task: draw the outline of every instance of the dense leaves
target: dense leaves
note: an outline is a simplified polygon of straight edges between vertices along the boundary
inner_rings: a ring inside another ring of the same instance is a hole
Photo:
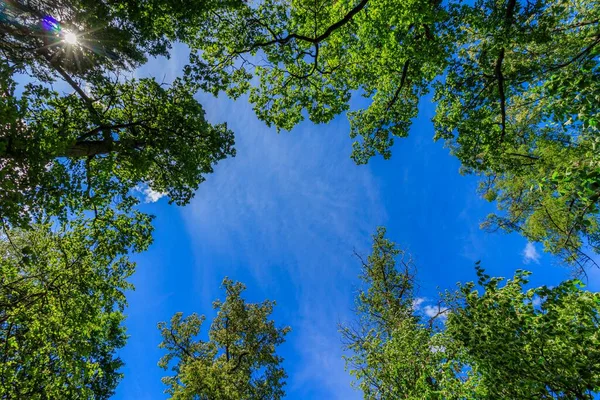
[[[355,326],[343,326],[341,330],[346,349],[351,353],[346,358],[347,366],[354,377],[356,385],[363,392],[365,399],[420,399],[477,398],[477,376],[473,370],[463,373],[465,365],[461,359],[463,354],[444,333],[439,323],[447,311],[440,306],[437,314],[425,321],[417,313],[415,291],[415,267],[409,255],[396,248],[395,244],[385,238],[385,229],[380,228],[373,238],[373,253],[362,264],[362,280],[365,286],[357,294],[357,320]]]
[[[131,202],[134,189],[147,186],[155,192],[168,194],[171,201],[181,204],[187,203],[200,183],[218,161],[235,154],[233,147],[233,133],[223,124],[213,126],[207,122],[201,105],[193,98],[194,92],[190,85],[178,80],[168,85],[158,83],[153,78],[131,79],[132,69],[145,61],[147,54],[166,55],[169,43],[184,31],[187,23],[203,14],[201,8],[183,19],[181,4],[169,1],[137,2],[42,1],[33,3],[12,2],[3,6],[0,50],[7,56],[0,64],[0,95],[2,99],[0,145],[1,184],[0,189],[0,214],[9,225],[24,226],[37,214],[63,216],[76,210],[89,210],[126,199]],[[71,92],[65,94],[53,87],[57,83]],[[36,80],[18,87],[15,82],[18,73],[20,83]]]
[[[168,325],[162,321],[158,326],[164,339],[160,346],[168,352],[158,363],[162,368],[168,369],[170,364],[176,375],[164,377],[163,381],[168,387],[167,392],[174,399],[216,399],[231,400],[278,399],[282,398],[286,375],[281,366],[282,358],[275,354],[275,347],[283,343],[285,335],[290,331],[288,327],[278,328],[269,317],[273,310],[274,302],[248,303],[240,296],[246,287],[225,278],[223,285],[226,295],[225,301],[214,301],[213,306],[217,313],[208,331],[208,341],[197,338],[206,317],[195,314],[183,319],[181,313],[175,314]]]
[[[131,287],[126,281],[133,271],[134,265],[125,255],[130,250],[142,251],[149,245],[151,228],[148,217],[143,215],[120,216],[106,212],[103,220],[97,220],[91,225],[82,220],[59,226],[37,225],[28,230],[3,229],[0,250],[3,256],[0,262],[0,397],[7,399],[47,399],[51,398],[72,399],[94,398],[103,399],[110,397],[122,375],[119,371],[122,363],[114,352],[125,344],[126,335],[122,325],[125,300],[123,291]]]
[[[488,217],[486,227],[520,231],[530,240],[543,242],[546,249],[582,269],[589,258],[582,250],[589,248],[599,252],[598,204],[600,183],[597,178],[599,170],[597,143],[599,139],[598,113],[600,109],[599,83],[600,4],[596,1],[570,1],[502,2],[485,0],[476,2],[474,7],[457,7],[456,16],[460,19],[456,40],[459,47],[450,64],[445,81],[436,84],[437,113],[435,117],[436,137],[446,140],[466,171],[483,175],[482,191],[489,200],[497,199],[502,215]]]
[[[193,51],[187,72],[192,81],[202,78],[201,88],[214,92],[224,91],[234,98],[247,91],[259,118],[282,129],[290,129],[306,116],[314,122],[327,122],[340,113],[348,111],[352,137],[358,137],[352,156],[357,163],[365,163],[377,153],[389,159],[394,138],[406,136],[422,96],[434,87],[436,139],[444,139],[467,172],[483,175],[482,191],[488,199],[497,199],[502,214],[488,218],[487,227],[521,231],[530,240],[543,242],[547,250],[582,268],[589,259],[583,251],[589,247],[598,251],[598,170],[599,98],[600,5],[597,0],[569,1],[478,0],[468,5],[461,1],[440,2],[428,0],[296,1],[266,0],[212,11],[213,17],[197,27],[196,37],[188,39]],[[550,180],[556,174],[570,174],[570,183],[563,185]],[[352,94],[364,96],[370,101],[351,102]]]
[[[502,287],[503,278],[489,278],[477,264],[479,283],[484,290],[480,295],[474,282],[460,285],[457,292],[448,292],[438,304],[438,312],[426,319],[415,296],[415,269],[408,256],[384,237],[385,231],[381,228],[374,237],[373,252],[362,264],[362,280],[366,286],[357,293],[357,326],[344,326],[342,332],[348,351],[347,363],[357,385],[368,399],[466,399],[536,399],[540,398],[575,399],[592,399],[600,390],[600,354],[597,349],[600,341],[600,294],[585,291],[579,281],[568,280],[553,288],[543,286],[526,290],[528,272],[520,271]]]
[[[452,308],[447,324],[447,333],[464,348],[469,357],[470,362],[476,365],[489,398],[532,398],[591,399],[600,391],[600,320],[600,293],[594,293],[583,290],[581,282],[574,280],[566,281],[555,287],[541,287],[524,290],[529,272],[519,271],[501,287],[502,278],[490,278],[478,267],[479,284],[485,289],[481,294],[474,290],[475,284],[471,282],[460,287],[461,306]]]
[[[195,38],[190,43],[193,50],[189,76],[202,79],[202,88],[216,93],[222,90],[235,97],[248,90],[257,115],[270,125],[289,130],[307,115],[313,122],[328,122],[336,115],[349,109],[351,93],[358,90],[373,101],[368,107],[352,111],[349,115],[352,127],[351,137],[359,136],[364,140],[355,143],[353,158],[362,164],[378,152],[389,158],[394,136],[407,136],[411,118],[416,117],[419,98],[428,90],[429,82],[442,71],[449,43],[444,33],[440,31],[445,12],[436,2],[417,0],[406,1],[368,0],[346,2],[328,1],[289,1],[269,0],[212,12],[215,16],[200,25]],[[250,80],[254,74],[259,78],[258,85],[250,87]]]
[[[88,78],[101,76],[107,71],[115,72],[136,67],[145,62],[148,55],[160,55],[167,56],[172,42],[181,38],[189,28],[205,17],[207,9],[215,6],[204,0],[191,0],[183,2],[176,0],[150,0],[146,1],[124,0],[42,0],[36,1],[19,0],[0,3],[0,53],[22,72],[26,72],[43,81],[52,81],[58,72],[65,77],[71,75]],[[74,34],[78,45],[64,41],[69,33]],[[230,4],[224,0],[223,5]]]
[[[203,109],[193,98],[188,89],[178,80],[167,89],[150,78],[90,87],[84,98],[75,94],[63,96],[40,85],[28,84],[21,98],[15,99],[11,90],[11,100],[16,106],[11,109],[13,124],[4,133],[2,154],[2,174],[9,178],[3,180],[2,214],[12,222],[18,218],[17,211],[26,205],[33,211],[59,215],[70,209],[90,209],[114,201],[117,196],[128,196],[138,184],[147,183],[153,191],[167,193],[175,203],[184,204],[191,198],[195,189],[216,162],[233,153],[233,134],[223,125],[212,126],[205,121]]]

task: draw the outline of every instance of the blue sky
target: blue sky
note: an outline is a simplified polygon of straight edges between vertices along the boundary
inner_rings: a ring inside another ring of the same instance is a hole
[[[516,268],[533,270],[532,283],[552,285],[569,276],[569,271],[520,236],[484,233],[477,226],[494,207],[476,196],[476,179],[459,175],[459,164],[440,143],[433,143],[430,119],[434,110],[429,99],[423,101],[420,117],[414,124],[409,139],[396,140],[392,160],[375,159],[367,166],[355,166],[349,157],[351,146],[348,123],[343,115],[326,125],[301,124],[291,132],[277,133],[257,120],[244,98],[236,101],[199,94],[210,122],[227,122],[236,135],[238,157],[221,162],[198,191],[194,200],[186,207],[169,206],[165,198],[143,205],[143,210],[156,215],[155,241],[149,251],[135,257],[139,265],[132,279],[137,291],[129,293],[126,325],[131,338],[120,354],[125,363],[125,377],[117,389],[116,399],[166,399],[160,378],[167,373],[156,366],[162,353],[157,347],[161,339],[155,324],[168,320],[175,312],[212,314],[211,301],[224,297],[218,287],[225,276],[244,282],[248,288],[246,297],[249,301],[276,300],[275,318],[278,323],[293,328],[280,350],[289,377],[286,388],[288,399],[360,399],[360,394],[350,388],[350,376],[345,372],[337,324],[352,319],[353,298],[358,282],[359,265],[352,252],[369,253],[371,235],[380,224],[388,227],[388,237],[407,249],[416,259],[423,310],[434,301],[439,290],[453,287],[457,281],[475,280],[473,264],[478,259],[491,275],[511,276]],[[140,76],[151,75],[172,79],[185,59],[185,51],[176,47],[172,60],[155,60],[136,73]],[[590,288],[599,289],[600,276],[593,274]]]

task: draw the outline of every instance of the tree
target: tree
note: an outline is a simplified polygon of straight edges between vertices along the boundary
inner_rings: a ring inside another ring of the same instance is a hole
[[[212,305],[217,314],[209,329],[207,341],[196,339],[205,320],[204,316],[195,314],[183,319],[181,313],[174,314],[169,325],[162,321],[158,326],[163,338],[159,347],[167,350],[167,354],[160,359],[159,366],[167,370],[171,364],[175,375],[164,377],[163,381],[169,388],[165,391],[175,399],[221,399],[225,400],[258,399],[280,399],[284,396],[283,388],[286,375],[281,365],[282,358],[275,353],[275,347],[284,342],[284,336],[290,331],[289,327],[277,328],[272,320],[268,319],[273,310],[274,302],[266,301],[257,304],[247,303],[241,296],[245,286],[225,278],[222,283],[227,296],[224,302],[216,301]]]
[[[518,270],[513,279],[500,286],[504,278],[490,278],[477,263],[476,268],[483,294],[475,290],[476,283],[459,284],[458,290],[447,292],[438,303],[438,313],[429,319],[424,318],[414,297],[415,269],[409,257],[384,237],[386,231],[381,227],[374,236],[373,253],[362,264],[362,279],[366,286],[359,291],[357,298],[358,327],[342,327],[342,335],[351,354],[345,358],[357,385],[368,399],[426,398],[453,399],[527,399],[531,398],[590,399],[600,391],[600,354],[597,350],[600,339],[599,327],[600,293],[587,292],[578,280],[568,280],[553,288],[545,286],[524,290],[529,272]],[[448,317],[445,323],[440,319],[441,314]]]
[[[463,29],[457,37],[458,50],[450,63],[445,81],[436,85],[437,112],[434,121],[437,138],[446,140],[453,152],[461,161],[465,171],[484,176],[481,190],[489,200],[497,199],[502,215],[491,215],[484,226],[522,232],[529,240],[542,242],[547,250],[582,269],[590,259],[583,250],[600,251],[597,203],[600,197],[599,162],[596,146],[599,136],[598,115],[600,103],[598,92],[600,37],[597,30],[600,23],[599,4],[595,1],[574,2],[562,1],[519,2],[514,0],[503,2],[486,0],[476,2],[474,8],[457,8],[457,15],[468,29]]]
[[[437,105],[434,120],[435,140],[444,140],[463,164],[463,171],[483,176],[482,191],[487,199],[497,199],[502,214],[490,217],[486,227],[520,231],[530,240],[543,242],[547,250],[581,267],[590,259],[583,253],[587,246],[599,252],[598,202],[600,198],[596,144],[599,130],[599,43],[600,5],[597,0],[565,1],[476,0],[472,5],[459,1],[442,2],[429,0],[393,1],[389,0],[319,1],[294,1],[266,0],[210,10],[212,17],[196,27],[195,37],[185,39],[192,46],[191,62],[186,71],[190,81],[200,81],[199,86],[216,94],[222,90],[235,98],[247,92],[259,118],[282,129],[290,129],[305,117],[320,124],[347,110],[351,126],[350,136],[360,138],[354,144],[353,159],[361,165],[377,154],[389,159],[395,137],[406,137],[422,96],[432,88]],[[351,109],[351,95],[359,94],[371,100],[365,108]],[[555,174],[570,176],[570,183],[561,184],[552,179]]]
[[[591,399],[600,391],[600,353],[598,345],[600,341],[600,293],[585,291],[581,282],[577,280],[568,280],[555,287],[550,288],[545,286],[524,290],[529,272],[518,270],[513,278],[500,287],[503,278],[490,278],[478,265],[477,274],[484,292],[479,294],[473,282],[460,286],[458,299],[448,317],[447,333],[464,348],[472,364],[476,365],[489,398],[536,398]]]
[[[186,204],[195,190],[218,161],[234,155],[233,134],[224,124],[212,125],[206,121],[202,107],[194,98],[190,85],[178,79],[168,86],[151,78],[129,79],[132,69],[144,63],[147,55],[168,55],[168,48],[191,23],[204,14],[203,1],[196,2],[195,12],[186,13],[183,5],[176,1],[126,2],[70,1],[12,2],[3,6],[0,45],[0,51],[5,57],[0,66],[1,125],[0,142],[0,214],[8,224],[25,227],[35,214],[64,216],[82,209],[90,210],[122,200],[133,201],[132,193],[137,186],[147,185],[154,191],[167,193],[173,203]],[[62,95],[52,87],[56,81],[61,81],[73,92]],[[14,80],[18,73],[38,82],[18,86]]]
[[[4,399],[80,399],[85,398],[108,399],[123,375],[118,371],[123,364],[114,352],[124,345],[126,338],[125,329],[122,325],[125,302],[124,291],[132,286],[125,280],[133,273],[134,265],[126,256],[129,250],[142,251],[149,245],[151,232],[150,217],[140,214],[130,216],[135,222],[125,221],[125,216],[107,211],[103,218],[91,223],[80,218],[65,224],[37,224],[27,230],[3,228],[0,243],[0,251],[3,256],[0,261],[0,396]]]
[[[268,0],[210,11],[215,16],[197,27],[196,37],[188,39],[192,50],[188,77],[201,82],[201,87],[216,94],[223,90],[235,98],[248,90],[258,117],[270,125],[289,130],[303,119],[306,112],[311,121],[321,123],[328,122],[336,115],[349,109],[351,94],[357,90],[373,100],[368,107],[350,112],[351,137],[362,137],[362,142],[355,142],[352,156],[357,163],[363,163],[379,152],[389,159],[393,136],[407,136],[411,118],[416,117],[419,98],[428,91],[429,83],[443,70],[451,43],[443,29],[447,11],[436,1],[412,0],[400,2],[388,0],[367,0],[340,2],[326,0],[292,2]],[[259,78],[256,87],[250,84],[255,74]]]
[[[345,357],[347,367],[355,379],[355,384],[363,392],[365,399],[439,399],[478,398],[477,376],[473,369],[462,374],[465,365],[461,348],[456,347],[440,326],[439,319],[444,316],[445,310],[440,307],[437,315],[424,321],[415,308],[415,267],[409,255],[396,248],[395,244],[385,238],[385,228],[379,228],[373,239],[373,251],[366,261],[359,257],[362,264],[361,280],[366,287],[359,289],[356,301],[357,325],[340,327],[345,347],[351,354]]]

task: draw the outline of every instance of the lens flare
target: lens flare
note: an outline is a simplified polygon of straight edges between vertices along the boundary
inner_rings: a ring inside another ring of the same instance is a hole
[[[78,43],[78,40],[77,35],[72,32],[68,31],[65,31],[63,38],[64,42],[71,45],[74,45]]]
[[[57,20],[50,16],[45,16],[42,20],[42,26],[45,30],[50,31],[54,33],[58,33],[60,30],[60,25]]]

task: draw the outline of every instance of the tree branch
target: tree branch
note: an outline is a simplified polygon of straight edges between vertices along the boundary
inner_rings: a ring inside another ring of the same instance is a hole
[[[504,77],[502,71],[502,64],[504,59],[505,51],[503,47],[500,52],[496,61],[495,68],[495,75],[498,82],[498,88],[500,100],[501,116],[501,128],[502,130],[500,142],[501,143],[503,142],[506,130],[506,103],[504,83]]]
[[[101,125],[83,134],[77,138],[77,142],[82,142],[91,137],[107,129],[113,131],[113,130],[124,129],[136,126],[143,124],[146,120],[137,121],[128,123],[111,125]]]
[[[341,19],[327,28],[327,30],[320,35],[315,37],[310,37],[294,33],[290,34],[283,38],[277,38],[264,42],[255,43],[251,46],[251,50],[261,47],[266,47],[275,44],[286,44],[293,39],[302,40],[313,44],[317,44],[329,37],[333,32],[346,24],[359,12],[368,4],[368,0],[361,0],[361,2],[352,9]]]
[[[236,365],[229,371],[230,374],[234,373],[240,366],[244,356],[246,356],[250,354],[247,352],[242,352],[238,358]]]

